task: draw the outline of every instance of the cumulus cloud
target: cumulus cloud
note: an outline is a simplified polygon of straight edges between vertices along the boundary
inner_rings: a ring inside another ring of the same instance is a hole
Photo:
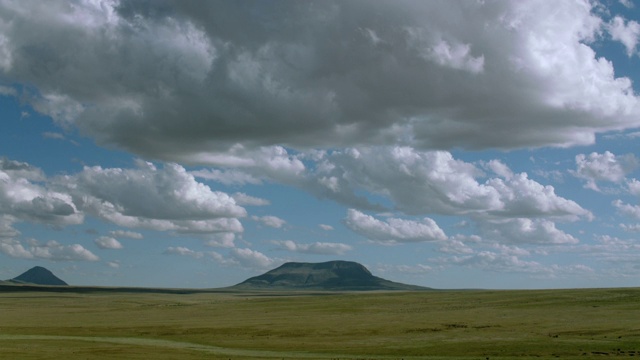
[[[196,177],[214,181],[227,185],[234,185],[261,184],[262,180],[254,176],[238,170],[230,169],[225,170],[215,169],[204,169],[190,172]]]
[[[334,230],[333,226],[325,224],[320,224],[318,225],[322,230],[329,231],[330,231]]]
[[[235,247],[235,239],[236,237],[234,233],[226,232],[227,233],[222,233],[208,234],[208,238],[205,242],[205,245],[213,247],[220,247],[231,248]]]
[[[505,165],[495,160],[488,162],[488,167],[499,176],[482,181],[487,175],[473,164],[455,159],[451,153],[443,151],[420,151],[410,147],[396,147],[352,148],[342,151],[336,151],[319,161],[314,173],[315,178],[331,177],[336,179],[336,188],[323,189],[322,184],[317,182],[314,190],[326,196],[350,205],[362,205],[356,197],[357,190],[363,190],[387,197],[392,200],[397,208],[408,214],[424,214],[435,213],[451,215],[469,215],[503,217],[554,217],[572,219],[592,217],[591,213],[573,201],[558,196],[552,186],[541,184],[528,178],[526,173],[515,174]],[[366,209],[366,204],[358,207]]]
[[[620,228],[627,232],[640,232],[640,224],[619,224]]]
[[[274,228],[282,228],[286,223],[286,221],[282,219],[275,216],[252,216],[251,218],[255,221],[256,221],[266,226]]]
[[[354,209],[349,209],[344,222],[350,229],[372,241],[387,244],[392,244],[408,242],[420,242],[446,240],[446,236],[443,230],[431,218],[425,218],[420,221],[407,220],[396,218],[390,218],[385,221],[377,219],[371,216]]]
[[[632,0],[619,0],[620,3],[624,6],[628,8],[633,8],[634,6]]]
[[[171,247],[167,248],[164,252],[164,254],[173,255],[188,256],[197,259],[203,258],[204,254],[203,252],[200,252],[192,250],[188,248],[179,246],[180,247]]]
[[[481,251],[472,255],[464,256],[455,256],[445,260],[445,262],[477,268],[487,271],[508,272],[545,273],[552,271],[549,268],[538,262],[522,260],[518,256],[505,254],[489,251]]]
[[[258,269],[267,269],[272,267],[278,262],[275,260],[258,251],[246,248],[235,248],[231,250],[230,254],[233,260],[243,267]]]
[[[165,164],[160,170],[150,163],[139,161],[137,168],[127,169],[117,168],[85,167],[80,173],[58,177],[55,181],[56,185],[72,194],[73,202],[84,211],[102,219],[107,220],[124,227],[139,227],[165,231],[172,230],[180,233],[203,234],[221,232],[242,232],[243,230],[238,218],[246,216],[246,210],[235,203],[234,199],[225,193],[212,190],[207,186],[199,182],[181,166],[176,164]]]
[[[0,239],[0,252],[11,257],[25,259],[44,259],[54,261],[98,261],[99,257],[95,255],[81,245],[80,244],[64,245],[54,241],[49,241],[45,243],[41,243],[36,240],[29,240],[26,245],[19,241],[14,239]]]
[[[510,148],[591,144],[597,132],[638,127],[640,109],[629,78],[616,78],[612,63],[598,56],[590,45],[607,25],[611,34],[631,49],[637,42],[634,23],[616,20],[606,25],[588,0],[554,3],[531,1],[491,2],[442,1],[368,2],[364,1],[304,3],[289,2],[272,7],[259,4],[192,2],[159,3],[92,1],[70,3],[65,0],[53,0],[34,8],[27,2],[3,2],[0,6],[0,70],[5,83],[25,84],[23,100],[64,126],[74,126],[103,144],[111,144],[148,158],[211,164],[235,160],[224,156],[240,146],[247,151],[281,145],[297,149],[312,147],[334,148],[346,145],[385,145],[398,142],[418,148]]]
[[[7,215],[0,215],[0,239],[5,238],[12,238],[17,236],[21,233],[12,226],[17,221],[14,217]]]
[[[260,183],[265,179],[287,183],[294,182],[302,176],[306,168],[297,154],[290,153],[286,148],[278,145],[255,148],[246,147],[240,144],[236,144],[223,151],[215,152],[210,151],[196,154],[190,154],[186,157],[174,156],[177,160],[185,162],[194,162],[222,167],[230,167],[235,169],[222,171],[217,169],[209,170],[202,170],[194,172],[197,176],[229,184]]]
[[[319,255],[343,255],[352,249],[352,247],[346,244],[341,243],[323,242],[317,242],[305,244],[296,242],[289,240],[284,240],[280,241],[272,241],[272,243],[277,245],[284,249],[292,252],[305,253]]]
[[[70,181],[81,189],[103,201],[107,201],[123,209],[122,213],[128,216],[133,216],[157,219],[184,220],[196,220],[226,217],[241,217],[246,216],[246,210],[236,205],[232,197],[224,193],[213,191],[207,186],[196,181],[182,166],[175,164],[165,164],[160,170],[150,163],[139,161],[137,169],[131,169],[92,167],[86,167]]]
[[[57,227],[82,223],[84,219],[83,213],[77,208],[70,195],[64,192],[56,191],[42,185],[42,181],[46,179],[42,171],[26,163],[0,158],[0,215],[9,215],[16,221],[25,221],[41,223]]]
[[[0,95],[5,96],[15,96],[17,95],[17,91],[14,88],[0,85]]]
[[[42,170],[27,163],[13,160],[9,159],[5,157],[0,157],[0,170],[8,176],[19,178],[23,178],[27,180],[34,181],[41,181],[45,179],[45,176]]]
[[[456,235],[442,242],[438,250],[443,253],[458,254],[468,254],[473,253],[473,249],[465,243],[468,241],[476,242],[481,239],[476,235],[469,237],[461,235]]]
[[[627,189],[629,193],[636,196],[640,196],[640,182],[636,179],[634,178],[626,181]]]
[[[109,234],[113,237],[120,238],[139,239],[143,239],[144,236],[140,233],[131,231],[120,230],[116,230],[114,231],[110,231]]]
[[[491,250],[482,250],[466,255],[457,255],[449,257],[443,257],[431,260],[441,265],[457,265],[492,272],[527,273],[534,277],[554,278],[565,275],[591,275],[595,271],[590,267],[582,264],[570,265],[544,264],[537,261],[524,260],[523,258],[531,255],[528,251],[520,248],[509,246],[497,245]]]
[[[119,241],[112,237],[103,236],[94,240],[94,243],[101,249],[122,249],[123,247],[121,243]]]
[[[423,264],[411,265],[399,265],[377,264],[376,267],[376,272],[385,273],[395,272],[400,273],[420,275],[430,273],[434,271],[434,268],[431,266]]]
[[[64,140],[65,138],[65,137],[62,133],[52,132],[45,132],[43,133],[42,134],[43,138],[49,139]]]
[[[14,223],[25,222],[31,222],[43,224],[57,228],[72,225],[81,224],[84,220],[84,214],[75,204],[71,196],[65,192],[52,189],[48,184],[48,180],[41,170],[29,164],[0,157],[0,252],[12,257],[26,259],[45,259],[55,261],[96,261],[100,259],[80,244],[65,245],[54,241],[43,243],[32,239],[25,242],[18,239],[20,232],[14,228]]]
[[[612,201],[612,204],[621,214],[640,220],[640,206],[628,204],[619,199]]]
[[[631,57],[636,52],[636,48],[640,38],[640,24],[635,21],[627,21],[623,18],[619,16],[615,16],[608,25],[608,30],[614,40],[620,41],[625,46],[628,56]]]
[[[517,218],[513,219],[502,219],[479,222],[479,226],[483,233],[483,238],[490,240],[509,243],[538,244],[574,244],[580,242],[577,238],[557,228],[555,223],[546,219],[538,219]]]
[[[20,257],[74,252],[68,245],[29,245],[16,240],[15,223],[26,221],[58,227],[82,223],[85,214],[128,228],[142,228],[201,236],[207,245],[231,248],[227,262],[256,267],[272,265],[278,261],[252,249],[235,249],[234,240],[244,230],[239,219],[248,216],[243,206],[267,206],[269,201],[240,192],[231,195],[212,189],[198,179],[230,186],[275,182],[292,185],[351,206],[344,223],[369,240],[385,244],[422,241],[437,242],[438,250],[480,263],[516,265],[523,254],[500,249],[474,255],[470,236],[449,236],[431,219],[376,218],[363,211],[392,211],[422,217],[431,214],[468,216],[484,240],[504,244],[575,244],[578,240],[556,226],[557,221],[593,218],[589,211],[524,173],[516,173],[498,159],[476,164],[456,159],[447,149],[525,148],[593,143],[596,133],[640,127],[640,106],[629,78],[617,77],[611,62],[596,55],[592,45],[606,31],[624,46],[630,56],[637,52],[638,24],[620,17],[604,22],[589,0],[555,3],[528,1],[495,2],[425,1],[284,3],[277,6],[230,3],[81,1],[53,0],[36,7],[21,1],[0,4],[0,95],[18,97],[29,107],[52,118],[59,126],[93,137],[99,144],[117,147],[145,158],[171,162],[161,167],[140,161],[134,169],[92,167],[50,180],[38,169],[24,163],[0,159],[0,235],[5,253]],[[638,181],[625,178],[638,165],[634,155],[617,156],[608,153],[577,156],[575,175],[596,190],[599,182],[625,183],[631,194],[640,194]],[[345,244],[284,242],[277,245],[296,252],[346,252]],[[120,231],[95,240],[98,246],[113,246],[119,237],[142,238],[140,233]],[[276,229],[287,223],[275,216],[252,216],[255,221]],[[618,201],[612,204],[621,213],[636,217],[637,207]],[[205,254],[178,247],[166,252],[202,258]],[[212,167],[190,172],[175,162]],[[49,138],[60,138],[58,131],[42,134]]]
[[[408,44],[412,47],[420,54],[422,58],[429,60],[443,67],[459,70],[463,70],[472,73],[480,73],[484,71],[484,55],[473,56],[471,49],[471,44],[461,42],[456,38],[445,39],[439,34],[428,29],[417,27],[409,27],[406,29]],[[368,30],[372,33],[374,31]]]
[[[34,254],[30,251],[25,248],[22,243],[14,239],[8,238],[4,239],[0,239],[0,251],[6,255],[14,258],[31,259],[35,258]]]
[[[244,193],[237,192],[231,195],[237,204],[241,206],[265,206],[271,204],[268,200],[261,198],[251,196]]]
[[[624,180],[626,175],[638,168],[639,164],[638,159],[632,154],[617,156],[607,150],[603,154],[595,153],[595,152],[588,155],[582,154],[577,155],[575,159],[576,163],[576,169],[572,174],[587,181],[585,187],[596,191],[600,191],[597,182],[606,181],[615,183],[619,183]]]

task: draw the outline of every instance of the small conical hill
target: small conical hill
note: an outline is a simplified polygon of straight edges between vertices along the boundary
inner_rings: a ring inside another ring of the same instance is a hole
[[[10,280],[11,282],[18,283],[23,283],[41,285],[45,285],[64,286],[69,284],[55,276],[52,272],[43,267],[37,266],[30,269],[17,277]]]

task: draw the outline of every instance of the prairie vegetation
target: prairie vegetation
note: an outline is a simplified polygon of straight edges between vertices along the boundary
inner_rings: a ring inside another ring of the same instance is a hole
[[[163,294],[143,293],[84,293],[10,292],[0,293],[0,358],[13,359],[268,359],[550,359],[600,359],[606,356],[640,358],[640,289],[583,289],[579,290],[506,291],[454,291],[331,293],[326,294],[226,293]]]

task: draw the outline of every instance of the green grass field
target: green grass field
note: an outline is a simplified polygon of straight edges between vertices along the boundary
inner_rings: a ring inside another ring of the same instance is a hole
[[[284,296],[272,294],[229,293],[176,294],[108,293],[83,294],[40,292],[0,292],[0,359],[304,359],[601,359],[605,357],[640,358],[640,289],[586,289],[581,290],[507,291],[456,291],[364,293],[351,293],[320,295],[303,294]]]

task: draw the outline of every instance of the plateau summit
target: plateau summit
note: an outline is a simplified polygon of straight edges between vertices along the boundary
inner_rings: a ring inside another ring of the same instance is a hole
[[[276,290],[287,289],[327,290],[340,291],[375,290],[425,290],[429,288],[393,282],[373,275],[367,268],[357,262],[345,261],[328,261],[330,262],[314,263],[288,262],[275,269],[269,271],[261,275],[250,278],[241,283],[234,286],[236,288],[278,289]]]

